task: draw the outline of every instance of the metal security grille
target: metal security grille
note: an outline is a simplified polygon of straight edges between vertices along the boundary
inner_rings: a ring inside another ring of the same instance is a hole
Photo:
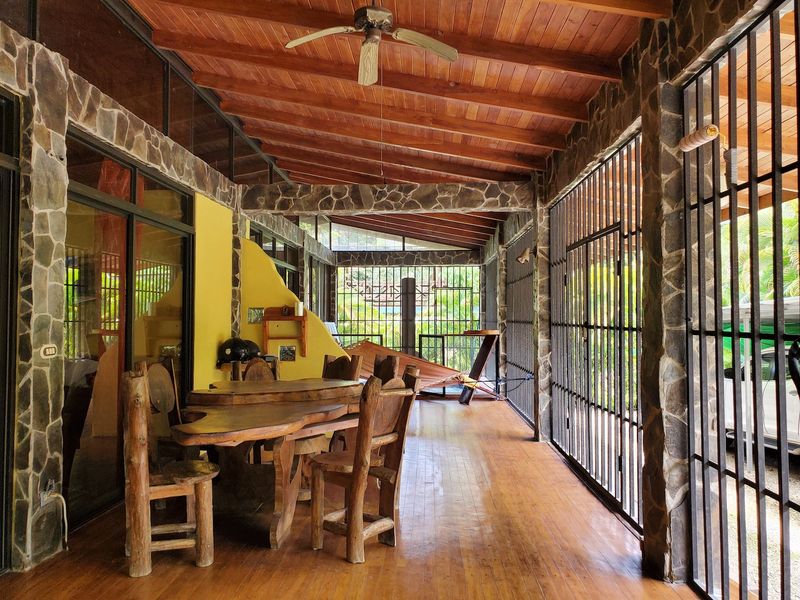
[[[136,259],[136,272],[134,293],[135,309],[135,317],[151,314],[151,306],[156,303],[168,292],[172,289],[173,282],[183,267],[178,265],[163,263],[142,259]]]
[[[67,246],[65,252],[66,277],[64,289],[65,299],[64,334],[65,338],[64,347],[64,354],[67,359],[80,358],[85,355],[84,341],[86,332],[89,326],[85,319],[82,300],[87,288],[86,278],[81,279],[81,272],[85,270],[85,258],[86,254],[83,250]]]
[[[377,266],[373,267],[338,267],[337,326],[345,345],[365,338],[396,350],[401,350],[401,280],[412,276],[416,281],[416,301],[415,324],[422,356],[455,369],[468,371],[481,339],[459,335],[465,330],[478,328],[480,324],[480,266],[466,266],[390,267]]]
[[[796,456],[800,450],[800,345],[800,245],[798,238],[798,151],[796,71],[798,66],[796,2],[785,2],[775,6],[684,87],[684,127],[687,134],[712,123],[718,126],[722,134],[714,141],[685,154],[685,201],[687,356],[691,523],[694,583],[712,597],[800,598],[800,480]]]
[[[511,403],[536,430],[538,426],[536,412],[534,405],[534,329],[533,323],[534,311],[535,261],[530,259],[522,263],[517,259],[531,253],[535,245],[534,233],[529,231],[507,247],[506,302],[507,307],[506,318],[506,395]]]
[[[551,236],[551,320],[553,383],[553,440],[560,449],[575,462],[636,527],[641,528],[641,488],[642,456],[639,362],[641,343],[641,247],[640,138],[638,134],[612,155],[555,204],[550,210]]]

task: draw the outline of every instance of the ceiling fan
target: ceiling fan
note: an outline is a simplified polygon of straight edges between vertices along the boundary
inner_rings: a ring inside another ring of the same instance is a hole
[[[323,29],[290,41],[284,47],[292,48],[329,35],[361,32],[365,33],[365,39],[362,43],[359,62],[358,83],[366,87],[377,82],[379,69],[378,48],[383,33],[391,35],[394,39],[426,49],[451,62],[457,60],[458,54],[456,49],[433,38],[415,31],[399,28],[393,29],[393,15],[388,9],[378,6],[374,3],[357,9],[354,16],[354,26],[340,26]]]

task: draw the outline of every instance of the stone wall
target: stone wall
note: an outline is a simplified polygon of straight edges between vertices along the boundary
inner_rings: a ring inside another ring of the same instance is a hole
[[[39,494],[51,480],[61,492],[62,462],[62,422],[64,371],[63,356],[42,359],[40,352],[45,344],[63,347],[66,216],[68,181],[65,138],[70,127],[81,131],[123,155],[156,170],[166,178],[237,210],[240,188],[70,70],[67,60],[0,23],[0,86],[20,97],[22,124],[20,151],[20,224],[17,323],[17,383],[12,512],[12,567],[19,570],[28,568],[60,550],[62,534],[61,509],[57,501],[40,506]],[[234,268],[232,315],[232,331],[238,329],[238,268]]]
[[[68,66],[63,58],[29,42],[0,22],[0,85],[21,97],[22,129],[20,156],[20,191],[19,296],[17,311],[17,382],[13,496],[12,567],[24,569],[58,551],[62,529],[59,504],[54,503],[41,507],[38,493],[52,480],[57,486],[61,482],[62,456],[61,410],[63,402],[63,360],[41,358],[40,349],[47,344],[63,345],[65,250],[67,185],[66,154]]]
[[[532,187],[529,181],[517,182],[482,182],[427,184],[347,185],[328,186],[282,183],[247,186],[243,192],[242,207],[251,217],[262,211],[293,215],[348,214],[401,212],[414,213],[435,212],[496,211],[513,212],[533,209]]]

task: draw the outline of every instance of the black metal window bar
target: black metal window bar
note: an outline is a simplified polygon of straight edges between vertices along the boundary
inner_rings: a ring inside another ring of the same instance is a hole
[[[539,426],[534,399],[534,374],[535,362],[533,337],[534,333],[534,320],[536,273],[535,260],[519,261],[518,258],[530,253],[536,244],[533,232],[529,231],[508,246],[507,251],[506,295],[506,396],[512,405],[535,430]]]
[[[345,337],[374,340],[379,337],[387,347],[401,351],[401,280],[408,277],[416,278],[416,333],[429,337],[418,338],[421,357],[438,362],[444,357],[444,365],[459,370],[469,370],[480,343],[480,338],[462,336],[463,331],[480,327],[480,266],[447,266],[401,267],[374,266],[370,267],[338,267],[337,316],[338,331]]]
[[[643,459],[641,431],[640,385],[641,311],[641,212],[640,135],[635,135],[550,208],[551,237],[551,322],[553,373],[553,397],[552,430],[554,443],[592,483],[592,487],[625,516],[635,528],[641,529],[641,476]]]
[[[798,150],[796,73],[798,66],[796,2],[777,3],[684,87],[684,131],[691,132],[714,123],[722,132],[714,141],[685,154],[685,201],[687,357],[691,533],[694,584],[710,597],[800,598],[800,478],[796,456],[800,451],[800,409],[797,346],[792,346],[800,337],[800,244],[798,240]]]

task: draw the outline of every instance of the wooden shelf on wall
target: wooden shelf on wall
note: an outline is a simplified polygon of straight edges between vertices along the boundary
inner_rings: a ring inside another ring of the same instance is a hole
[[[268,345],[270,341],[277,340],[294,340],[299,341],[300,351],[300,356],[305,357],[307,353],[307,317],[308,313],[304,311],[302,315],[297,316],[293,307],[274,307],[270,308],[265,308],[262,321],[264,351],[268,353]],[[299,331],[297,335],[271,336],[269,326],[275,322],[293,322],[299,324]]]

